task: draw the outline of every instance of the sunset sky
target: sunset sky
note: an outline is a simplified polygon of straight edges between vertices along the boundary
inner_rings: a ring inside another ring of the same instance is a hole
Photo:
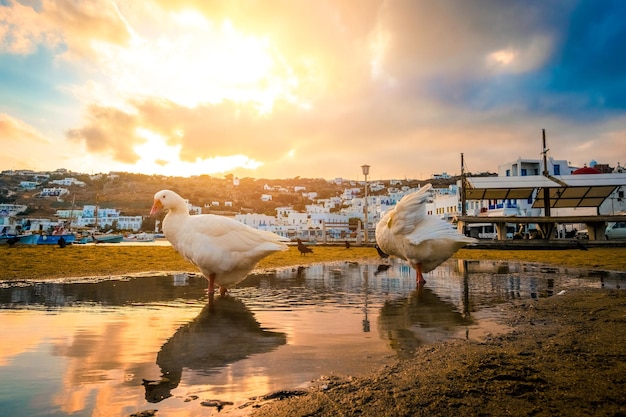
[[[0,169],[52,170],[60,167],[87,173],[118,171],[184,176],[204,174],[264,178],[318,177],[362,179],[360,165],[370,164],[370,179],[427,178],[436,173],[460,174],[460,153],[464,153],[469,172],[497,171],[498,165],[519,158],[541,158],[541,129],[546,129],[550,156],[580,166],[593,160],[613,166],[626,161],[626,1],[618,0],[436,0],[132,0],[0,0]]]

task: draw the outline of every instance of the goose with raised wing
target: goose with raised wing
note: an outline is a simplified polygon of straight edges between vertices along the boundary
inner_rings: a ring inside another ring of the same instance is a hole
[[[419,285],[425,282],[423,274],[431,271],[453,255],[457,250],[467,245],[477,243],[476,239],[462,235],[455,230],[451,224],[437,217],[426,214],[426,205],[431,184],[427,184],[415,192],[404,196],[393,209],[386,212],[376,226],[376,240],[379,247],[384,253],[396,256],[405,260],[416,270],[416,279]]]
[[[215,293],[215,285],[219,286],[221,295],[225,294],[228,288],[242,281],[261,259],[275,252],[287,250],[288,246],[284,243],[289,240],[268,231],[258,230],[226,217],[208,214],[190,215],[187,204],[181,196],[171,190],[163,190],[155,193],[151,216],[162,210],[169,210],[162,223],[162,229],[165,236],[179,253],[198,268],[209,282],[208,289],[210,297]]]

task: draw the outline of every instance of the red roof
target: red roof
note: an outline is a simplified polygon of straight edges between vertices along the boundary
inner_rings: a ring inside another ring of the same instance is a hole
[[[592,167],[583,166],[585,167],[583,167],[578,169],[572,172],[572,175],[583,174],[599,174],[602,172],[597,169]]]

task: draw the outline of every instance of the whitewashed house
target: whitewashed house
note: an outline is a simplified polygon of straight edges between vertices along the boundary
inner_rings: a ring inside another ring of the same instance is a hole
[[[142,226],[142,220],[143,222],[142,216],[120,216],[117,220],[117,228],[121,230],[131,230],[136,232],[140,230]]]
[[[370,183],[369,184],[369,191],[372,192],[377,192],[385,189],[385,185],[379,182],[372,182]]]
[[[77,180],[77,179],[70,177],[58,180],[51,180],[49,184],[53,184],[65,186],[78,186],[83,187],[87,184],[85,182]]]
[[[100,228],[104,228],[116,226],[119,230],[125,230],[140,231],[142,224],[142,216],[121,216],[119,210],[112,208],[97,208],[97,222],[96,219],[96,205],[86,205],[81,209],[64,209],[56,211],[56,216],[65,221],[73,228],[92,227],[96,225]]]
[[[56,197],[64,195],[69,193],[69,191],[67,188],[59,187],[44,187],[40,193],[39,194],[40,197]]]
[[[19,187],[24,190],[34,190],[38,185],[38,183],[34,181],[20,181]]]
[[[244,224],[257,229],[264,230],[270,230],[270,227],[277,224],[277,220],[275,216],[271,216],[263,214],[251,213],[247,213],[245,214],[239,214],[235,215],[234,219]]]

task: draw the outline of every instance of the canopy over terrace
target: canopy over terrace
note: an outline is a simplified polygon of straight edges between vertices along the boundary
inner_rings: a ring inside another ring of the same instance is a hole
[[[598,174],[566,175],[557,177],[537,175],[533,176],[498,177],[469,177],[465,179],[465,184],[462,188],[464,200],[477,200],[534,199],[532,207],[544,209],[545,216],[541,218],[540,225],[546,237],[551,238],[555,224],[565,221],[564,217],[550,216],[550,208],[566,208],[595,207],[598,215],[600,206],[618,187],[626,185],[626,174],[614,173],[612,174]],[[587,224],[590,238],[595,239],[602,236],[607,221],[613,221],[611,216],[567,216],[568,221],[574,221]],[[495,223],[499,230],[504,228],[506,223],[536,223],[538,218],[510,217],[489,217],[489,222]],[[464,223],[481,222],[486,221],[484,217],[463,216],[459,219],[461,228]],[[498,235],[501,240],[504,234],[499,232]]]

